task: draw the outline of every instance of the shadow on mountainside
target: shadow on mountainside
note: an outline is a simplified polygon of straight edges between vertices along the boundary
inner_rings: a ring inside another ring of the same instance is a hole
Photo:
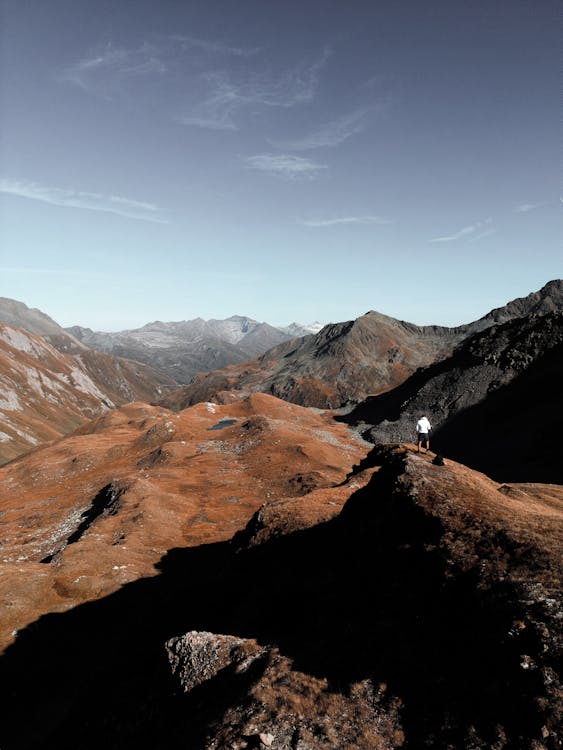
[[[328,679],[330,689],[344,691],[351,682],[367,678],[387,684],[389,696],[400,696],[407,748],[465,747],[472,736],[475,748],[495,747],[500,725],[508,737],[507,748],[531,747],[527,738],[538,736],[544,719],[535,699],[542,692],[537,671],[520,669],[519,653],[534,654],[541,650],[531,627],[516,640],[506,636],[515,618],[522,616],[519,592],[508,580],[482,579],[479,564],[482,559],[494,560],[515,553],[507,540],[480,530],[479,557],[459,573],[440,545],[444,532],[440,519],[425,512],[397,487],[401,459],[393,458],[360,490],[353,495],[339,517],[327,523],[246,549],[239,546],[244,534],[230,542],[170,551],[160,563],[160,576],[136,581],[102,600],[85,604],[65,613],[45,616],[23,631],[0,660],[3,718],[0,734],[1,750],[64,749],[203,747],[207,726],[219,720],[232,698],[232,682],[220,676],[184,695],[175,692],[163,645],[166,639],[193,629],[255,638],[260,642],[277,644],[298,670]],[[253,681],[252,670],[242,680]]]
[[[563,411],[563,347],[556,347],[548,352],[510,383],[489,394],[485,400],[456,414],[435,432],[433,447],[454,459],[485,473],[499,482],[524,482],[563,483],[563,467],[561,446]]]
[[[349,414],[335,418],[351,425],[360,425],[365,438],[374,442],[393,440],[413,441],[416,420],[425,412],[432,422],[438,421],[431,436],[432,450],[482,472],[498,482],[528,482],[563,483],[563,465],[561,461],[561,424],[563,417],[563,345],[558,345],[547,351],[504,386],[486,388],[479,402],[465,408],[455,407],[460,393],[472,383],[464,384],[460,376],[461,390],[455,391],[455,377],[449,381],[452,391],[445,389],[439,378],[452,370],[452,360],[445,360],[418,371],[403,384],[387,393],[366,399]],[[465,352],[459,349],[455,363],[462,376],[465,364],[461,357]],[[439,422],[441,412],[447,415],[443,422]]]

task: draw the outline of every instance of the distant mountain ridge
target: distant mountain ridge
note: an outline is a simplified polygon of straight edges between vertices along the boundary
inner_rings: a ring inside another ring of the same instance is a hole
[[[192,383],[165,397],[162,404],[175,409],[181,409],[197,402],[233,398],[226,393],[236,391],[241,395],[261,391],[295,403],[322,408],[338,408],[348,403],[361,401],[368,396],[391,390],[407,380],[416,370],[449,356],[464,339],[501,321],[509,321],[533,314],[540,315],[563,308],[563,281],[554,279],[539,290],[492,311],[478,320],[458,327],[420,326],[371,311],[355,320],[325,326],[319,333],[281,344],[253,361],[196,376]]]
[[[149,364],[172,377],[179,383],[188,383],[197,372],[206,371],[244,362],[293,337],[266,323],[261,323],[248,317],[236,315],[224,320],[211,319],[207,321],[199,318],[189,321],[167,322],[155,321],[137,329],[114,332],[98,332],[76,326],[65,329],[84,344],[95,349]]]

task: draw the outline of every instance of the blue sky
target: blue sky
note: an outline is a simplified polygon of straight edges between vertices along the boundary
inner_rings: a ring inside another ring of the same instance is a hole
[[[318,0],[152,0],[0,0],[2,27],[0,179],[1,222],[0,293],[44,310],[63,325],[79,324],[106,330],[135,327],[156,319],[224,318],[237,313],[273,323],[346,321],[372,309],[421,324],[467,322],[562,275],[560,53],[562,11],[557,0],[454,0],[385,2]]]

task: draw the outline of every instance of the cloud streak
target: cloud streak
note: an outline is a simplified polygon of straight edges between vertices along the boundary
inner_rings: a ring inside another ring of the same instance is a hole
[[[168,220],[160,215],[160,210],[156,205],[119,196],[72,190],[42,185],[33,181],[2,178],[0,182],[0,193],[12,195],[39,201],[58,206],[84,209],[112,213],[123,217],[163,224],[167,224]]]
[[[326,47],[317,59],[309,63],[301,63],[290,69],[279,72],[269,70],[257,72],[245,69],[226,71],[217,70],[205,72],[198,77],[197,84],[199,89],[197,102],[176,119],[183,124],[219,130],[238,130],[237,117],[245,108],[260,106],[262,107],[287,109],[313,101],[318,88],[320,73],[331,55],[330,49]]]
[[[378,104],[359,107],[346,114],[328,121],[301,138],[287,140],[269,139],[271,145],[288,150],[302,151],[320,148],[331,148],[341,144],[353,136],[358,134],[367,128],[370,117],[387,109],[387,105],[383,101]]]
[[[385,225],[393,223],[392,220],[376,215],[368,215],[366,216],[352,216],[318,219],[301,219],[297,221],[302,225],[309,227],[327,227],[339,225]]]
[[[269,68],[263,58],[251,64],[250,60],[264,51],[259,48],[242,48],[211,40],[202,39],[186,35],[172,35],[132,49],[108,44],[100,50],[66,67],[59,76],[60,80],[108,100],[124,97],[145,96],[138,88],[149,80],[163,77],[165,84],[159,87],[159,95],[175,113],[169,116],[181,124],[216,130],[238,130],[238,119],[245,109],[260,107],[285,109],[313,101],[316,94],[321,73],[332,53],[327,46],[315,57],[282,69]],[[178,104],[183,98],[187,103],[182,111]]]
[[[162,49],[155,45],[146,43],[135,49],[128,49],[117,47],[109,44],[97,54],[82,59],[64,69],[60,75],[61,80],[73,84],[86,91],[101,93],[107,97],[115,88],[119,88],[125,81],[132,79],[156,74],[161,75],[166,73],[169,67]]]
[[[463,239],[467,239],[471,238],[474,241],[481,239],[492,234],[496,231],[490,226],[492,223],[492,218],[487,218],[486,220],[464,227],[453,234],[437,237],[429,240],[429,243],[439,243],[454,242]]]
[[[320,164],[309,159],[292,155],[260,154],[247,157],[244,160],[246,167],[283,180],[290,181],[310,181],[318,178],[323,170],[327,170],[327,165]]]
[[[531,204],[533,203],[523,203],[514,208],[514,213],[527,213],[541,207],[542,203]]]

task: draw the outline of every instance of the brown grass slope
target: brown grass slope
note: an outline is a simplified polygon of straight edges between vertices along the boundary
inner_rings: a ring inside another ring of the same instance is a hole
[[[0,548],[0,591],[4,609],[1,636],[3,646],[21,628],[42,613],[65,610],[81,602],[109,594],[130,580],[155,574],[154,566],[168,549],[221,541],[229,538],[244,525],[266,499],[285,499],[309,493],[309,511],[316,519],[337,513],[350,490],[336,487],[366,451],[366,445],[346,427],[326,417],[262,394],[225,408],[203,403],[178,414],[144,404],[130,404],[109,412],[66,437],[0,469],[0,525],[2,541]]]
[[[347,502],[340,513],[319,524],[313,516],[294,527],[292,519],[308,506],[311,496],[271,498],[231,543],[218,543],[170,551],[158,565],[159,575],[130,583],[115,593],[58,615],[43,618],[21,633],[0,662],[0,680],[6,694],[2,741],[7,750],[112,747],[268,748],[325,750],[424,747],[448,750],[555,750],[560,747],[563,694],[561,682],[562,609],[559,597],[562,576],[563,500],[560,486],[503,486],[452,461],[437,467],[405,446],[388,446],[373,450],[348,477]],[[371,472],[369,483],[352,486],[366,472]]]

